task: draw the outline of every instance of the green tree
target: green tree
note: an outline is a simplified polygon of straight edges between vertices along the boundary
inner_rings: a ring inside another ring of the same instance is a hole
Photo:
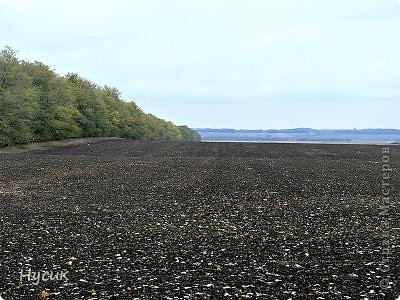
[[[126,102],[121,99],[118,89],[105,86],[101,87],[73,73],[67,75],[63,77],[58,75],[47,66],[39,62],[32,62],[21,61],[16,57],[16,51],[6,46],[0,53],[0,145],[24,144],[33,141],[44,141],[56,139],[65,139],[77,137],[114,136],[136,139],[154,140],[158,139],[179,141],[183,140],[192,141],[199,140],[198,134],[185,126],[178,127],[173,124],[141,111],[134,102]]]

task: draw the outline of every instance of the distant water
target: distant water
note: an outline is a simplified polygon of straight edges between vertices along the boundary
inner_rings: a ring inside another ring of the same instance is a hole
[[[269,130],[244,130],[222,129],[196,129],[202,137],[202,141],[225,142],[243,142],[266,143],[306,143],[359,144],[394,144],[400,143],[400,130],[390,129],[377,129],[355,130],[320,130],[299,128],[301,129]]]

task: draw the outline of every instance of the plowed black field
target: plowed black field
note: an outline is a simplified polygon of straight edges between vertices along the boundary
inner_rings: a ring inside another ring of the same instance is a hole
[[[400,292],[400,243],[399,237],[400,217],[399,201],[400,191],[400,146],[390,146],[390,166],[391,206],[386,213],[382,208],[382,146],[293,144],[139,142],[127,140],[109,140],[40,151],[15,154],[0,154],[0,227],[1,238],[0,261],[0,294],[5,299],[40,299],[39,294],[46,289],[50,299],[216,299],[224,298],[277,299],[394,299]],[[42,281],[37,285],[25,278],[20,283],[20,272],[27,273],[29,269],[36,272],[67,270],[68,280]]]

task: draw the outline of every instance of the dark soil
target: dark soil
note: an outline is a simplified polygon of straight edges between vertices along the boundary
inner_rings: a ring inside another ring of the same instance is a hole
[[[0,295],[5,299],[40,299],[39,293],[50,299],[263,299],[393,299],[400,294],[400,243],[399,239],[400,215],[399,203],[400,189],[400,146],[390,146],[390,163],[393,170],[389,181],[392,187],[391,206],[387,215],[381,215],[382,146],[292,144],[138,142],[126,140],[108,140],[39,151],[0,154],[0,231],[1,237],[0,260]],[[68,281],[42,281],[37,286],[26,280],[20,283],[20,272],[35,271],[68,270]],[[381,253],[388,243],[390,251]],[[385,289],[381,280],[390,286]],[[387,266],[382,269],[382,258]]]

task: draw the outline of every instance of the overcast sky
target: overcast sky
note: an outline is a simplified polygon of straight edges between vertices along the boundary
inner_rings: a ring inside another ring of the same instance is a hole
[[[302,127],[327,128],[400,128],[400,2],[392,0],[141,0],[0,0],[0,47],[8,45],[18,50],[22,59],[42,61],[61,74],[75,72],[101,85],[115,86],[120,90],[124,99],[133,100],[145,111],[177,123],[196,127],[265,129]]]

